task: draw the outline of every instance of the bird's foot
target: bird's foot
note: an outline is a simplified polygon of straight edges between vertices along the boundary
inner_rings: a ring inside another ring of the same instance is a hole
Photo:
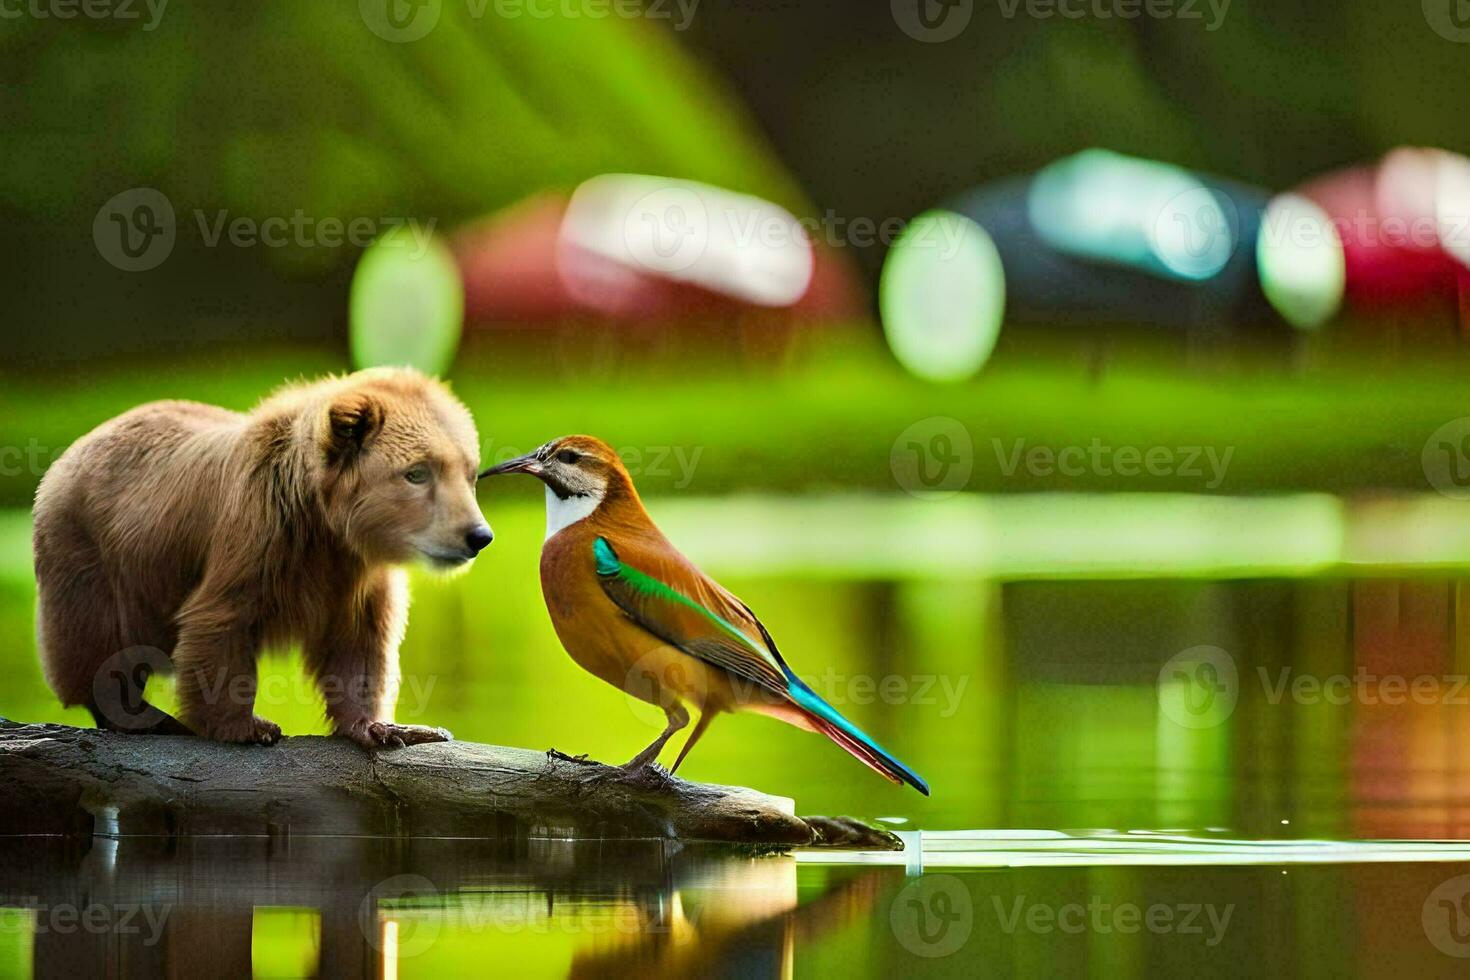
[[[627,762],[616,767],[627,772],[634,772],[655,763],[663,744],[659,743],[644,750]]]
[[[668,770],[661,765],[651,759],[645,760],[636,757],[627,763],[612,768],[623,774],[623,778],[640,779],[651,779],[660,782],[668,782],[672,777]]]

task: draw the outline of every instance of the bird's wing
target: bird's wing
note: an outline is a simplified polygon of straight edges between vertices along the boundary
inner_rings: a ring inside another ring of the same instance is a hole
[[[670,645],[752,683],[800,709],[813,726],[872,769],[895,783],[907,782],[928,796],[928,786],[920,777],[844,717],[790,671],[765,629],[747,606],[661,542],[652,543],[634,538],[620,543],[621,554],[602,536],[592,542],[597,577],[604,592],[636,624]]]
[[[592,542],[597,576],[604,593],[633,621],[657,637],[691,655],[756,684],[784,698],[789,697],[789,675],[758,619],[737,599],[686,562],[676,562],[634,542],[624,543],[621,556],[603,536]]]

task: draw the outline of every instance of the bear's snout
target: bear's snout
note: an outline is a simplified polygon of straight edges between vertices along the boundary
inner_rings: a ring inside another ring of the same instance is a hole
[[[476,555],[492,542],[494,536],[492,531],[488,525],[482,523],[470,528],[465,534],[465,544],[472,556]]]

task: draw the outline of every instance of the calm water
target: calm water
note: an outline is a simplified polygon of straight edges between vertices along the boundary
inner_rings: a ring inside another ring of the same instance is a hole
[[[758,611],[794,665],[816,689],[931,781],[932,799],[890,787],[821,739],[757,717],[721,718],[680,773],[693,779],[744,784],[795,798],[800,813],[849,813],[929,836],[922,868],[818,855],[741,858],[661,844],[291,841],[99,842],[90,849],[54,842],[0,843],[0,975],[146,975],[164,964],[178,974],[334,975],[440,976],[490,969],[518,975],[830,975],[1238,974],[1244,969],[1317,975],[1459,975],[1470,947],[1470,871],[1462,850],[1435,842],[1470,837],[1470,631],[1456,528],[1397,534],[1395,511],[1343,509],[1314,498],[1240,514],[1114,501],[1108,513],[1024,504],[933,524],[908,506],[838,501],[839,516],[764,500],[667,509],[670,534]],[[399,719],[447,725],[461,738],[560,749],[622,762],[650,739],[662,720],[579,670],[555,644],[534,573],[541,515],[527,500],[487,506],[498,541],[468,576],[416,582]],[[35,666],[23,514],[0,520],[0,665],[6,669],[0,715],[86,724],[86,715],[54,706]],[[268,665],[260,710],[293,733],[322,731],[319,707],[288,654]],[[1414,851],[1285,851],[1225,841],[1371,841],[1422,840]],[[1115,841],[1137,830],[1189,835],[1190,845],[1119,858]],[[1016,847],[983,833],[1078,834],[1064,846]],[[824,521],[863,533],[834,536]]]
[[[1463,976],[1465,942],[1454,902],[1464,895],[1466,864],[1398,863],[1228,867],[1154,866],[951,868],[910,877],[899,867],[815,864],[792,857],[739,858],[656,842],[609,846],[596,843],[316,840],[273,851],[263,840],[204,840],[178,844],[129,838],[82,851],[58,842],[0,843],[0,972],[7,976],[250,976],[472,976],[677,977],[698,976],[1253,976]]]

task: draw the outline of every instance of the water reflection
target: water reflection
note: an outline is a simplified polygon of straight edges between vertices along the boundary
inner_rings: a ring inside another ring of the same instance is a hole
[[[790,976],[794,946],[871,915],[881,879],[895,877],[890,869],[856,869],[799,894],[796,861],[790,856],[753,857],[663,842],[522,841],[518,844],[457,840],[314,839],[310,840],[125,838],[84,844],[47,839],[0,841],[0,913],[11,927],[0,933],[0,974],[8,964],[25,965],[38,977],[256,975],[382,976],[538,966],[536,973],[585,977],[714,975],[732,966],[763,976]]]
[[[451,840],[400,842],[360,840],[133,839],[85,844],[37,839],[0,841],[0,976],[73,977],[441,977],[484,974],[535,977],[710,977],[1239,976],[1243,975],[1459,977],[1470,950],[1470,863],[1439,860],[1428,847],[1410,862],[1225,866],[1178,863],[1151,865],[1090,864],[1086,842],[1072,842],[1071,867],[1028,863],[1021,850],[988,868],[947,867],[908,877],[900,867],[837,866],[784,856],[750,857],[654,842],[613,845],[544,841],[507,845]]]

